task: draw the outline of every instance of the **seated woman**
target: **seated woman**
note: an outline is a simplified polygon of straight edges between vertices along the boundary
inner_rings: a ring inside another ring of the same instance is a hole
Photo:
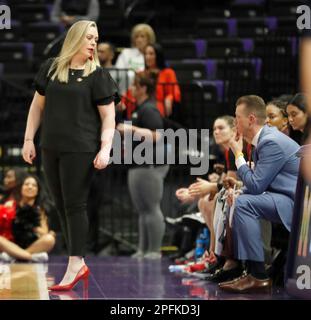
[[[149,73],[156,78],[156,104],[161,116],[164,117],[169,117],[173,111],[173,107],[174,103],[181,103],[181,94],[176,75],[174,70],[166,67],[165,60],[162,47],[158,44],[148,44],[145,49],[144,60],[145,58],[145,70]],[[136,107],[136,99],[132,96],[130,91],[128,91],[123,101],[126,107],[127,118],[130,119],[132,113]]]
[[[301,93],[297,93],[288,103],[286,109],[288,116],[289,123],[291,127],[294,131],[298,131],[302,133],[303,135],[301,139],[302,140],[296,143],[303,144],[306,137],[310,123],[308,123],[308,116],[306,108],[306,97]]]
[[[216,261],[215,250],[218,255],[222,255],[222,247],[218,247],[218,239],[220,235],[218,231],[216,229],[219,222],[219,217],[214,217],[215,207],[219,198],[219,200],[223,196],[222,183],[222,179],[225,177],[231,177],[237,180],[234,156],[230,150],[229,152],[228,144],[231,138],[236,135],[235,120],[232,116],[224,116],[216,119],[214,123],[213,132],[216,143],[217,144],[223,147],[226,161],[225,162],[225,167],[224,171],[225,175],[220,178],[217,182],[211,182],[197,177],[197,182],[193,184],[188,188],[181,188],[176,191],[176,196],[180,201],[185,202],[198,201],[198,206],[210,231],[210,245],[209,252],[206,252],[205,257],[209,263],[217,265]],[[226,255],[226,262],[224,266],[225,269],[235,269],[236,265],[232,257],[234,253],[228,254],[233,249],[231,248]],[[227,250],[228,244],[225,246]],[[217,231],[217,236],[214,234]]]
[[[267,103],[266,108],[266,124],[270,126],[275,126],[280,131],[287,135],[289,135],[290,131],[289,121],[288,120],[288,116],[286,112],[286,108],[287,104],[285,101],[275,99]]]
[[[16,259],[37,262],[48,260],[47,252],[51,251],[55,243],[55,233],[49,230],[46,212],[47,204],[43,199],[43,193],[38,178],[33,175],[27,175],[24,179],[20,188],[14,198],[7,199],[0,207],[0,260],[8,262],[12,261]]]

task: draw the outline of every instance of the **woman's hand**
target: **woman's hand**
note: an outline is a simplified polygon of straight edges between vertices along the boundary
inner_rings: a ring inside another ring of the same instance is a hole
[[[30,164],[32,164],[36,156],[36,152],[33,140],[25,140],[24,143],[22,151],[22,153],[24,161]]]
[[[177,190],[175,194],[179,201],[181,201],[183,203],[187,203],[191,202],[195,200],[195,198],[190,196],[189,193],[189,192],[188,188],[181,188]]]
[[[199,178],[197,178],[197,180],[198,182],[192,184],[189,188],[189,194],[194,197],[200,197],[204,196],[208,194],[212,194],[217,193],[217,183],[215,188],[215,183],[211,183],[203,179]]]
[[[117,130],[123,134],[126,132],[130,132],[134,131],[134,126],[131,125],[126,123],[119,123],[116,128]]]
[[[235,188],[233,187],[237,184],[238,180],[232,177],[228,177],[228,176],[224,178],[223,183],[224,188],[226,189]]]
[[[108,151],[108,148],[102,148],[98,153],[95,158],[93,162],[94,163],[94,167],[99,170],[104,169],[108,166],[110,157],[110,148]]]

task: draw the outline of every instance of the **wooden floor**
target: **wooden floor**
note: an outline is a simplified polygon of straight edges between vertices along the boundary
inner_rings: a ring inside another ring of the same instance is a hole
[[[17,300],[48,300],[49,296],[47,288],[46,274],[45,269],[45,265],[41,264],[2,264],[0,267],[0,299]]]

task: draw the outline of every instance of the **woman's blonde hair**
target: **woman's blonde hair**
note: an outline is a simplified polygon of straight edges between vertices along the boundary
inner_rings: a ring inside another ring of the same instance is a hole
[[[153,44],[156,42],[156,38],[155,33],[151,26],[147,24],[145,24],[141,23],[143,24],[138,24],[133,27],[131,34],[131,40],[132,46],[135,46],[135,39],[139,33],[143,33],[147,35],[148,40],[148,44]]]
[[[68,83],[68,72],[70,67],[70,63],[74,55],[78,53],[81,48],[83,40],[85,39],[86,34],[89,27],[95,27],[97,30],[97,26],[95,22],[86,20],[82,20],[73,24],[68,31],[63,44],[62,48],[58,57],[56,57],[49,70],[49,75],[54,70],[55,70],[51,78],[53,81],[56,77],[60,82]],[[95,45],[94,54],[94,60],[87,60],[84,71],[83,76],[85,77],[94,71],[99,64],[97,49]]]

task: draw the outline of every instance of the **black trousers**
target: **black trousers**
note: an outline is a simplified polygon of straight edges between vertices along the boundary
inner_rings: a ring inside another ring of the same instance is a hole
[[[87,200],[90,188],[92,177],[95,170],[93,162],[97,153],[89,152],[60,152],[46,149],[42,149],[42,162],[45,176],[48,187],[53,197],[59,216],[62,230],[66,244],[69,256],[85,256],[89,224],[88,225],[87,206]]]

